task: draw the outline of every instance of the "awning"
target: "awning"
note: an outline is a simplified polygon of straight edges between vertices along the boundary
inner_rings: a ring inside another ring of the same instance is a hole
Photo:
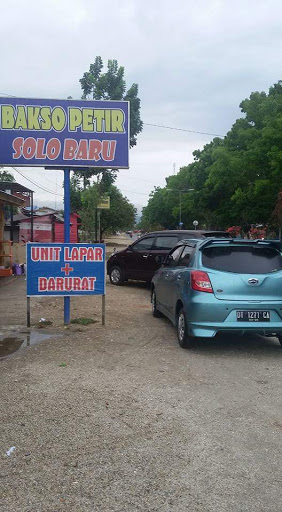
[[[16,197],[10,194],[4,192],[0,190],[0,202],[10,205],[15,206],[22,207],[25,202],[24,200]]]

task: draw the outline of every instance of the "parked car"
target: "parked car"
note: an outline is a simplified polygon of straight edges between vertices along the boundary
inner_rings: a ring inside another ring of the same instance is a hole
[[[153,277],[151,299],[153,316],[157,317],[163,314],[170,319],[177,328],[178,340],[181,347],[190,349],[196,337],[214,337],[218,332],[255,333],[263,335],[276,335],[282,345],[282,265],[281,242],[277,240],[210,239],[192,242],[183,240],[170,253],[162,266]]]
[[[174,246],[175,247],[179,240],[192,238],[193,239],[211,237],[213,236],[222,237],[231,236],[227,233],[218,231],[192,230],[168,230],[164,231],[159,231],[148,233],[140,238],[125,249],[114,253],[108,260],[107,265],[107,272],[110,278],[111,283],[115,285],[121,285],[129,279],[145,281],[150,282],[155,272],[160,266],[159,256],[166,256]]]

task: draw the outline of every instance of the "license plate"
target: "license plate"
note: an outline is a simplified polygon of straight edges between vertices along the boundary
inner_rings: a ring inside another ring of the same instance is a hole
[[[248,322],[269,322],[270,320],[270,311],[258,310],[260,311],[249,311],[243,310],[241,311],[236,311],[236,313],[237,321]]]

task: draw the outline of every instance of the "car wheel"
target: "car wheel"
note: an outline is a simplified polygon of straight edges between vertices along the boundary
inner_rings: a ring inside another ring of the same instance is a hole
[[[152,307],[152,311],[153,317],[157,318],[161,317],[161,313],[157,310],[156,303],[156,294],[154,289],[152,292],[151,301]]]
[[[109,276],[111,284],[118,286],[121,286],[124,282],[124,277],[122,269],[118,266],[113,266],[110,271]]]
[[[193,344],[193,339],[192,337],[188,335],[188,331],[186,318],[185,313],[183,308],[182,307],[178,314],[177,327],[177,332],[179,344],[182,348],[192,348]]]

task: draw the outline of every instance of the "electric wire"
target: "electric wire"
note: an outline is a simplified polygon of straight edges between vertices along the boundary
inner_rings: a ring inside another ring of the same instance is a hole
[[[15,96],[1,92],[0,91],[0,95],[6,96],[9,97],[16,98],[16,96]]]
[[[214,136],[223,138],[224,136],[225,135],[211,133],[207,132],[193,130],[181,128],[178,128],[169,126],[161,125],[150,123],[143,122],[143,125],[161,128],[178,131],[180,131],[197,134],[212,136]],[[15,98],[17,97],[6,93],[0,92],[0,96],[1,95],[9,97]]]
[[[169,126],[161,125],[150,123],[144,123],[146,122],[142,123],[146,126],[150,126],[154,127],[167,129],[172,130],[198,134],[212,136],[220,137],[224,137],[223,135],[206,132],[191,130],[190,129],[178,128]],[[11,167],[17,172],[24,178],[35,186],[39,188],[48,193],[59,196],[63,197],[63,194],[60,194],[56,192],[47,189],[47,188],[43,187],[34,181],[29,178],[28,178],[17,169],[15,167]],[[122,192],[133,193],[141,195],[149,195],[146,193],[124,190],[120,189]],[[14,98],[15,96],[6,93],[0,92],[0,95],[3,95],[8,97],[12,97]],[[136,178],[139,181],[145,181],[149,183],[149,180],[140,179]],[[152,182],[150,181],[150,183],[154,183]]]
[[[224,135],[211,133],[199,131],[192,130],[181,128],[172,127],[163,125],[154,124],[150,123],[145,123],[145,122],[142,124],[149,126],[155,127],[168,129],[173,130],[186,132],[198,134],[213,136],[220,137],[224,137]]]
[[[14,167],[11,168],[16,171],[18,173],[25,179],[37,187],[50,194],[59,196],[63,197],[63,194],[60,194],[50,190],[44,187],[43,187],[37,183],[33,180],[29,178],[28,178],[22,173],[17,169]]]

